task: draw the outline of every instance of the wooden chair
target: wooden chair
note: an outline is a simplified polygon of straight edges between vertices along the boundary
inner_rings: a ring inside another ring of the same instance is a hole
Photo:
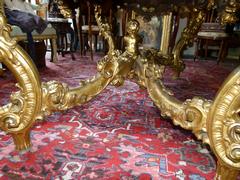
[[[70,53],[73,61],[75,58],[73,52],[75,51],[74,46],[75,39],[76,35],[75,34],[75,30],[71,27],[72,23],[68,20],[73,20],[71,17],[71,15],[66,15],[62,14],[61,9],[61,7],[58,2],[57,2],[50,0],[49,3],[48,10],[48,14],[47,19],[50,24],[55,28],[57,35],[57,51],[62,54],[63,58],[64,57],[66,53]],[[71,35],[70,40],[68,40],[68,35]]]
[[[49,25],[43,32],[42,34],[39,34],[35,31],[32,33],[34,41],[37,41],[50,40],[51,46],[51,61],[53,62],[57,62],[57,46],[56,42],[57,36],[56,31],[53,27]],[[25,41],[27,40],[27,36],[25,32],[24,34],[18,26],[12,26],[11,37],[17,38],[15,39],[18,41]]]
[[[201,28],[197,35],[196,46],[194,58],[195,61],[199,56],[199,51],[204,50],[204,57],[207,58],[208,54],[208,52],[210,49],[216,51],[218,51],[217,62],[218,63],[227,56],[227,44],[229,36],[229,34],[225,32],[226,27],[221,25],[218,23],[203,23]]]
[[[47,40],[49,39],[51,43],[51,61],[53,62],[57,62],[57,50],[56,41],[57,35],[56,37],[56,32],[53,28],[49,26],[45,30],[42,34],[38,34],[35,30],[33,33],[33,39],[36,41],[40,41]],[[23,41],[27,40],[27,36],[25,32],[24,34],[19,27],[15,26],[11,26],[12,30],[10,35],[16,39],[18,41]],[[4,15],[4,2],[2,1],[0,1],[0,13],[3,13]],[[3,68],[3,64],[0,64],[0,77],[4,75],[4,72],[5,68]]]
[[[93,60],[93,50],[92,46],[93,42],[93,35],[95,36],[94,49],[96,50],[97,48],[99,29],[95,21],[94,12],[94,2],[89,0],[87,1],[81,2],[79,5],[79,10],[80,12],[78,17],[78,21],[79,37],[80,41],[81,55],[84,54],[86,54],[86,50],[89,49],[90,51],[91,60]],[[108,18],[109,16],[109,22],[113,21],[112,20],[112,1],[103,1],[105,2],[101,4],[103,11],[103,15],[105,14]],[[106,10],[110,12],[106,14]],[[88,43],[89,40],[89,45]]]
[[[42,34],[40,34],[35,31],[32,32],[34,42],[35,41],[39,41],[50,40],[51,48],[51,62],[57,62],[57,45],[56,41],[57,37],[56,31],[51,25],[47,25],[49,26],[44,30]],[[27,40],[27,36],[26,33],[22,32],[20,28],[17,26],[12,26],[11,37],[17,38],[15,39],[18,41],[25,41]],[[41,12],[36,12],[36,14],[46,16]],[[36,0],[36,4],[39,4],[39,0]],[[27,2],[31,3],[31,1],[30,0]],[[41,17],[44,18],[46,17]],[[42,11],[41,9],[40,11]]]
[[[98,35],[99,31],[98,27],[93,25],[94,13],[93,5],[90,1],[86,1],[79,4],[79,8],[78,23],[79,34],[80,44],[80,51],[81,55],[86,54],[86,49],[89,49],[90,51],[91,60],[93,60],[93,53],[92,44],[92,40],[93,30],[95,34]],[[88,45],[88,41],[89,39],[89,43]],[[95,37],[96,39],[96,36]]]
[[[200,51],[204,51],[204,55],[205,59],[206,59],[210,50],[212,51],[216,51],[217,53],[217,63],[218,63],[226,57],[227,53],[228,45],[229,33],[227,33],[227,26],[225,25],[221,25],[217,18],[218,16],[218,12],[216,11],[216,7],[214,7],[210,10],[209,10],[206,16],[205,21],[202,25],[200,30],[197,35],[196,42],[196,44],[194,56],[194,61],[199,57]]]

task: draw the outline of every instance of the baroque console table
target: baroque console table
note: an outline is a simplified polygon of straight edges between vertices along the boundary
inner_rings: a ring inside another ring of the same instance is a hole
[[[138,44],[140,39],[138,34],[139,24],[136,20],[132,19],[127,24],[127,33],[124,37],[125,43],[125,51],[123,52],[115,48],[111,31],[111,26],[101,20],[101,7],[95,6],[95,16],[101,33],[108,43],[109,49],[108,54],[97,63],[98,74],[92,78],[81,82],[79,87],[74,88],[70,88],[67,84],[55,81],[45,82],[40,81],[39,74],[36,68],[24,50],[17,45],[16,40],[10,37],[11,28],[6,22],[4,14],[2,0],[0,3],[0,59],[14,75],[17,81],[18,92],[12,92],[9,104],[0,107],[0,129],[12,135],[17,150],[23,150],[31,147],[30,136],[30,131],[33,124],[37,121],[42,120],[53,112],[65,110],[86,103],[96,96],[110,84],[117,86],[122,85],[125,79],[130,78],[141,86],[146,88],[150,96],[161,112],[161,116],[170,117],[175,124],[192,131],[198,139],[209,145],[216,156],[218,163],[216,175],[216,179],[236,179],[240,169],[240,70],[240,66],[233,71],[219,90],[214,100],[209,100],[199,97],[195,97],[182,102],[174,97],[171,93],[164,85],[162,81],[164,70],[166,66],[170,66],[179,74],[184,68],[184,64],[181,58],[181,54],[184,48],[192,43],[194,38],[197,34],[206,14],[206,10],[214,5],[214,0],[205,0],[190,4],[186,3],[180,4],[169,1],[171,4],[166,1],[162,1],[169,5],[165,10],[163,21],[163,38],[160,50],[149,49],[142,52],[139,51]],[[190,18],[189,22],[184,30],[180,39],[176,44],[172,52],[168,53],[169,39],[171,27],[171,11],[179,7],[185,13],[190,13]],[[237,20],[235,15],[240,7],[240,3],[236,0],[229,0],[222,13],[222,23],[233,23]],[[144,7],[144,13],[150,13],[156,10],[149,7]],[[62,5],[62,10],[68,13],[67,8],[62,1],[58,1]]]

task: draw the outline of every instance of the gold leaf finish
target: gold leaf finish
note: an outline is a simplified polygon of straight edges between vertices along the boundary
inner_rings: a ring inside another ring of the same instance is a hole
[[[65,4],[63,1],[64,0],[57,0],[56,2],[60,11],[60,12],[64,17],[65,18],[71,18],[72,17],[72,13],[71,9],[67,6]]]
[[[75,88],[71,88],[66,84],[60,82],[54,81],[47,82],[42,84],[42,90],[43,94],[41,114],[38,117],[38,119],[43,119],[43,117],[52,113],[52,112],[65,110],[74,107],[74,106],[83,104],[87,102],[96,96],[110,84],[117,86],[123,85],[125,79],[128,77],[132,67],[134,63],[138,56],[138,36],[139,24],[136,20],[132,20],[128,22],[127,27],[127,34],[124,38],[126,45],[126,50],[123,52],[116,50],[114,46],[113,39],[110,26],[102,22],[100,15],[101,11],[100,6],[95,8],[96,13],[96,17],[99,28],[100,26],[100,31],[109,44],[109,51],[107,55],[99,61],[97,68],[99,72],[97,75],[89,79],[81,81],[79,87]]]
[[[124,37],[125,45],[125,52],[115,49],[111,27],[109,24],[103,22],[101,15],[101,7],[95,6],[95,17],[102,35],[107,41],[109,48],[107,55],[102,58],[97,65],[98,73],[93,77],[89,79],[81,81],[79,87],[71,88],[67,84],[55,81],[45,82],[40,84],[38,72],[27,54],[17,45],[15,40],[10,38],[9,34],[11,30],[10,26],[6,24],[6,20],[3,14],[3,5],[1,0],[0,19],[0,59],[9,69],[17,79],[19,91],[11,94],[10,103],[0,108],[0,128],[13,136],[16,148],[20,150],[30,147],[30,129],[36,119],[41,120],[46,116],[57,111],[62,111],[87,102],[95,97],[100,93],[109,85],[119,86],[123,84],[125,80],[129,78],[135,80],[141,87],[145,87],[148,91],[149,95],[161,112],[162,116],[171,118],[174,124],[192,131],[198,139],[210,145],[218,161],[216,179],[236,179],[238,173],[240,169],[240,66],[233,72],[221,87],[214,101],[209,100],[199,97],[195,97],[182,102],[176,98],[172,92],[164,86],[162,79],[164,75],[165,67],[169,66],[179,73],[184,69],[184,65],[181,59],[181,55],[185,47],[193,43],[193,40],[197,33],[205,17],[206,11],[214,6],[214,0],[198,1],[203,2],[204,6],[189,9],[187,5],[184,9],[192,12],[190,20],[183,32],[173,51],[168,53],[168,48],[170,32],[171,27],[168,27],[170,23],[171,17],[166,17],[163,23],[165,33],[162,41],[167,43],[162,45],[161,50],[147,49],[140,52],[138,46],[140,39],[138,34],[139,24],[136,20],[129,20],[127,24],[127,33]],[[235,21],[232,17],[239,7],[239,1],[230,0],[222,17],[223,22],[231,23]],[[63,1],[59,1],[60,5]]]
[[[222,24],[233,24],[237,22],[238,20],[237,13],[240,9],[240,4],[239,0],[229,0],[226,7],[224,8],[226,9],[222,12],[221,21]]]
[[[217,169],[217,170],[215,178],[217,180],[237,180],[237,179],[239,172],[239,171],[231,167],[227,166],[223,163],[219,161],[218,160]]]
[[[211,142],[211,146],[217,156],[226,164],[236,168],[240,168],[240,108],[240,67],[238,67],[228,78],[220,89],[214,101],[208,120],[208,132]]]
[[[38,73],[35,67],[27,54],[17,45],[15,40],[11,39],[9,34],[11,30],[10,26],[6,24],[6,19],[1,11],[0,14],[0,59],[14,75],[18,83],[17,86],[21,89],[17,92],[12,94],[10,99],[10,103],[0,108],[0,128],[5,131],[12,135],[17,149],[20,150],[28,148],[30,144],[29,130],[34,122],[36,117],[40,110],[41,104],[41,91],[39,77]]]
[[[207,143],[210,143],[207,135],[206,124],[207,115],[212,102],[208,100],[198,97],[181,102],[173,96],[172,92],[166,88],[161,80],[163,77],[165,66],[163,65],[166,60],[164,56],[160,57],[158,53],[154,55],[152,51],[151,57],[156,57],[151,59],[141,58],[138,59],[135,65],[135,76],[134,76],[139,84],[147,88],[149,95],[160,110],[163,117],[170,117],[173,121],[175,125],[179,125],[185,129],[192,130],[198,139],[202,140]]]
[[[183,51],[185,48],[186,47],[193,44],[194,39],[196,36],[205,18],[206,10],[201,10],[194,8],[192,11],[191,16],[186,27],[183,31],[181,37],[177,43],[176,44],[173,50],[173,54],[174,68],[178,74],[182,71],[184,70],[184,63],[183,63],[181,58]]]

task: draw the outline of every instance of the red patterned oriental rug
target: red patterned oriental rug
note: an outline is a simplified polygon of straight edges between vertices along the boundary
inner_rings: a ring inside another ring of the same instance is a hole
[[[0,130],[0,179],[81,179],[85,180],[92,179],[122,179],[126,180],[137,179],[147,180],[172,179],[189,179],[196,180],[213,179],[216,171],[216,164],[215,159],[211,151],[193,136],[191,132],[182,129],[173,125],[171,120],[162,118],[159,111],[148,96],[146,90],[139,88],[134,82],[126,81],[122,87],[118,88],[110,86],[92,101],[84,105],[60,113],[56,113],[46,118],[45,122],[37,124],[32,128],[31,135],[33,146],[29,151],[23,152],[14,151],[14,145],[11,137]],[[213,99],[219,87],[233,68],[229,66],[218,65],[213,61],[200,61],[194,62],[186,59],[186,68],[179,79],[173,80],[171,76],[172,72],[167,69],[165,83],[176,95],[179,99],[183,100],[197,96]],[[47,68],[40,70],[42,81],[56,80],[67,83],[72,86],[77,86],[80,80],[86,79],[96,73],[96,62],[92,62],[89,57],[81,57],[76,53],[76,60],[72,61],[70,57],[61,58],[57,64],[47,62]],[[11,76],[9,71],[0,80],[0,90],[1,104],[8,103],[9,95],[14,89],[15,80]],[[96,61],[102,56],[95,56]]]

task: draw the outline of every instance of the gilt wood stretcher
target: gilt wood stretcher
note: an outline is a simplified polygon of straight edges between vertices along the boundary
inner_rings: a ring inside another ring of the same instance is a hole
[[[209,100],[199,97],[195,97],[182,102],[175,98],[171,93],[164,85],[162,81],[165,66],[171,66],[178,73],[184,69],[184,65],[181,59],[181,54],[184,48],[192,43],[203,21],[206,14],[206,9],[210,8],[215,5],[213,0],[201,1],[200,6],[194,7],[183,6],[187,11],[191,12],[191,17],[179,40],[176,44],[172,52],[168,53],[171,13],[167,12],[164,16],[163,21],[163,43],[159,51],[151,49],[140,52],[138,48],[139,36],[138,37],[139,23],[135,20],[130,20],[127,24],[127,33],[124,38],[126,46],[124,53],[115,48],[110,26],[109,24],[103,22],[101,18],[101,7],[95,6],[95,15],[101,34],[107,41],[109,48],[108,54],[97,63],[98,74],[90,79],[85,80],[81,82],[79,87],[70,88],[67,84],[55,81],[45,82],[40,82],[39,73],[29,57],[23,49],[17,45],[16,40],[10,37],[11,27],[7,24],[3,9],[3,1],[0,2],[0,59],[14,75],[18,83],[19,91],[11,94],[10,100],[9,104],[0,107],[0,129],[12,135],[17,150],[23,150],[31,147],[30,136],[30,131],[33,124],[54,112],[68,109],[78,105],[82,105],[95,97],[110,84],[117,86],[122,85],[125,79],[129,78],[133,79],[141,86],[146,88],[150,96],[161,112],[162,116],[170,117],[175,124],[192,131],[198,139],[209,145],[215,155],[216,155],[218,163],[216,175],[216,179],[236,179],[240,169],[240,77],[240,66],[233,71],[222,85],[214,100]],[[233,0],[229,0],[222,14],[222,23],[232,23],[236,21],[235,14],[240,5],[239,1]],[[62,10],[67,10],[63,2],[59,1],[62,6]]]

